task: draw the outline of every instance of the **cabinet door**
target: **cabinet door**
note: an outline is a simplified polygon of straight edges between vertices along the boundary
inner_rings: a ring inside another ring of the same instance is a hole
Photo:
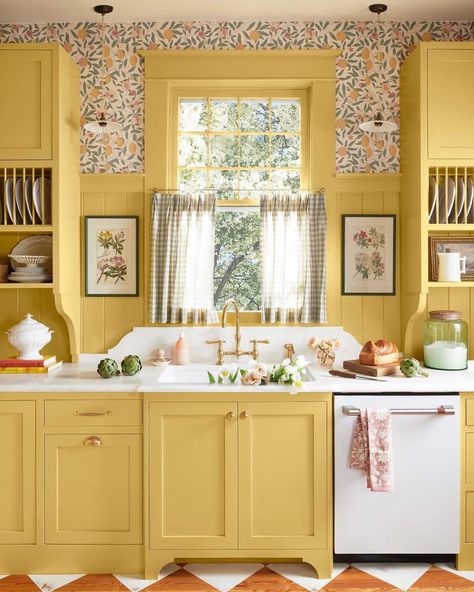
[[[35,493],[36,489],[35,470],[35,401],[0,401],[0,474],[2,478],[2,483],[0,489],[0,544],[18,544],[35,543]]]
[[[151,549],[222,549],[237,548],[237,405],[233,403],[151,403],[149,425],[150,543]]]
[[[0,159],[36,159],[51,158],[52,115],[52,76],[51,69],[52,55],[50,50],[5,49],[0,51],[0,79],[2,83],[2,91],[0,95]]]
[[[301,402],[259,403],[239,403],[239,549],[324,549],[327,545],[328,519],[328,459],[327,433],[330,417],[328,402]]]
[[[440,50],[434,49],[428,51],[428,158],[474,158],[474,50],[464,49]]]
[[[113,434],[75,435],[45,435],[45,542],[69,544],[141,544],[142,538],[142,435],[117,435]]]

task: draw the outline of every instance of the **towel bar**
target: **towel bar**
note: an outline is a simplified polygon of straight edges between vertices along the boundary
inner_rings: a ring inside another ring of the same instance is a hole
[[[451,405],[442,405],[436,408],[396,408],[390,410],[392,415],[455,415],[455,408]],[[360,416],[360,409],[355,406],[349,405],[341,407],[343,414],[350,416]]]

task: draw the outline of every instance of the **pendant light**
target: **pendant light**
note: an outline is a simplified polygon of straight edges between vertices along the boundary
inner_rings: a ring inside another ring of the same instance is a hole
[[[113,7],[109,5],[98,5],[94,7],[94,11],[101,15],[101,38],[102,44],[101,67],[100,92],[100,109],[96,120],[89,122],[84,125],[84,130],[100,137],[107,133],[116,133],[122,131],[122,125],[109,119],[106,114],[105,93],[106,76],[107,74],[105,56],[105,29],[104,18],[106,14],[110,14],[113,10]]]
[[[384,120],[382,115],[381,76],[381,65],[379,60],[378,73],[378,82],[379,106],[374,119],[361,123],[358,128],[365,132],[373,132],[377,133],[384,132],[394,132],[397,128],[397,124],[388,120]],[[377,15],[377,60],[380,53],[380,15],[387,10],[387,4],[372,4],[368,6],[370,12]]]

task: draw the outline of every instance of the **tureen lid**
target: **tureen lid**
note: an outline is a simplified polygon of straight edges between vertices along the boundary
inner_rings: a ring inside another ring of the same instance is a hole
[[[42,333],[49,332],[49,328],[45,325],[34,319],[32,315],[29,312],[24,319],[20,322],[12,327],[8,332],[40,332]]]

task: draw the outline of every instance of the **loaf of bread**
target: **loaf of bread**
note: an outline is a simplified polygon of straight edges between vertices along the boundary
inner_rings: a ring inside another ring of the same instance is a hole
[[[380,339],[376,341],[368,341],[363,347],[359,355],[359,362],[366,365],[375,366],[393,363],[398,361],[399,358],[397,346],[392,342]]]

